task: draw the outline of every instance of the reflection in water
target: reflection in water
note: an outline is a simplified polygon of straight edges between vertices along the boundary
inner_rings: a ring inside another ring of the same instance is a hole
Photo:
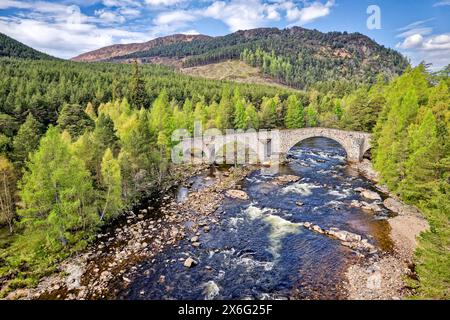
[[[249,201],[235,201],[227,198],[217,213],[221,217],[219,225],[212,225],[209,232],[200,234],[201,247],[193,248],[189,240],[191,234],[176,247],[170,248],[159,254],[154,261],[142,264],[138,274],[129,287],[121,291],[118,298],[131,299],[231,299],[304,298],[313,299],[342,298],[342,274],[349,262],[355,259],[355,254],[335,240],[302,228],[299,223],[308,221],[326,228],[335,227],[362,235],[383,249],[390,249],[387,222],[381,219],[387,212],[371,214],[350,206],[351,200],[362,200],[354,188],[372,188],[370,182],[347,170],[344,150],[333,141],[321,138],[313,138],[290,150],[289,164],[281,167],[279,175],[289,174],[301,177],[298,182],[283,186],[273,184],[274,175],[265,175],[258,171],[252,173],[242,184],[242,188],[250,197]],[[194,257],[199,263],[193,268],[188,269],[183,266],[183,261],[188,257]],[[201,188],[206,180],[194,178],[192,189]],[[179,189],[179,201],[186,197],[188,189]]]

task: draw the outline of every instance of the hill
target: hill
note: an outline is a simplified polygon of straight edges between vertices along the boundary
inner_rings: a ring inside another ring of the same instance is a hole
[[[39,60],[50,60],[55,58],[43,53],[36,50],[12,38],[7,36],[4,34],[0,33],[0,57],[24,58],[28,59]]]
[[[113,45],[106,47],[77,56],[72,59],[73,61],[86,62],[102,61],[121,56],[138,52],[143,52],[154,49],[154,48],[161,47],[177,43],[189,42],[197,40],[206,40],[210,38],[208,36],[198,35],[190,35],[176,34],[170,36],[158,38],[144,43],[121,44]]]
[[[298,88],[308,88],[324,82],[337,81],[351,81],[356,83],[365,82],[373,83],[379,74],[384,74],[390,77],[401,74],[410,63],[398,52],[378,44],[366,36],[359,33],[333,32],[325,33],[315,30],[310,30],[298,27],[288,29],[264,28],[240,31],[224,36],[215,37],[197,36],[189,41],[164,41],[165,38],[156,39],[151,48],[122,55],[118,52],[111,53],[109,59],[103,59],[99,54],[98,59],[119,62],[126,62],[136,59],[144,63],[161,63],[183,68],[200,66],[228,60],[241,60],[254,67],[258,67],[264,77],[270,77],[279,83]]]

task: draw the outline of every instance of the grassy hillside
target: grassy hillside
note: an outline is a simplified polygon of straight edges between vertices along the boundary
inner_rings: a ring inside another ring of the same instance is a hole
[[[273,86],[286,89],[287,87],[278,83],[269,77],[264,77],[259,69],[260,68],[253,67],[240,60],[227,60],[227,61],[211,64],[200,66],[186,68],[182,68],[181,72],[188,75],[210,79],[232,81],[240,83],[249,83]]]

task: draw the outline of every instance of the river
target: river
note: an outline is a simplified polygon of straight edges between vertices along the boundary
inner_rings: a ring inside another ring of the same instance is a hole
[[[249,195],[249,200],[244,201],[226,198],[216,214],[220,217],[219,223],[210,225],[198,233],[199,247],[193,247],[191,240],[196,234],[189,235],[176,246],[165,249],[152,260],[140,264],[130,284],[118,289],[117,299],[341,299],[345,299],[346,293],[343,287],[344,273],[348,265],[360,258],[354,251],[342,245],[338,240],[305,229],[298,223],[307,221],[325,228],[337,228],[361,235],[382,252],[392,250],[387,219],[390,212],[384,209],[377,213],[350,206],[351,200],[364,200],[355,189],[360,188],[374,190],[372,183],[351,169],[346,162],[345,151],[335,142],[322,138],[314,138],[305,141],[292,149],[288,157],[288,163],[280,168],[278,175],[295,175],[300,177],[300,181],[284,185],[276,185],[271,182],[275,177],[259,170],[251,173],[242,183],[241,188]],[[209,176],[200,176],[193,180],[192,188],[200,188],[214,180]],[[183,263],[187,257],[193,257],[199,264],[191,268],[186,268]],[[179,188],[178,201],[183,201],[189,192],[187,188]]]

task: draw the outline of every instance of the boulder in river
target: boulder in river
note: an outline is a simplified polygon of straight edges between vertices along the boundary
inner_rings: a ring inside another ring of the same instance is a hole
[[[184,266],[188,268],[194,267],[194,266],[198,264],[199,263],[190,257],[188,257],[184,262]]]
[[[244,200],[248,200],[249,198],[249,197],[246,192],[245,192],[241,190],[227,190],[226,194],[230,197],[236,199]]]
[[[378,193],[368,190],[363,190],[361,193],[362,196],[367,199],[372,200],[377,200],[381,201],[382,200],[380,195]]]
[[[293,175],[283,175],[275,178],[272,182],[273,184],[278,185],[284,185],[289,183],[296,182],[300,180],[300,177]]]

